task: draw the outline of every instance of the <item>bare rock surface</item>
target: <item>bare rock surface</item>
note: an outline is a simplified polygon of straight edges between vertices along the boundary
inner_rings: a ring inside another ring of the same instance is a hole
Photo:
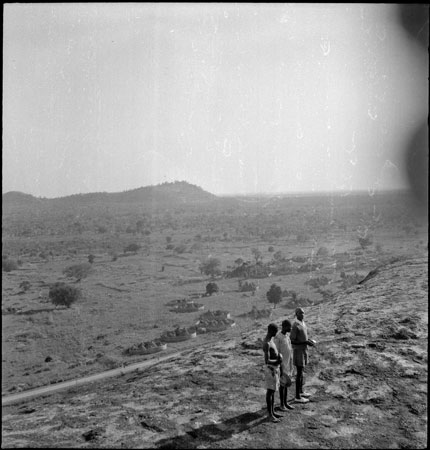
[[[108,379],[5,407],[2,412],[2,447],[153,448],[427,448],[427,374],[428,304],[428,258],[403,258],[380,267],[375,275],[324,303],[304,308],[310,337],[317,341],[317,345],[310,349],[310,362],[306,371],[306,390],[312,393],[309,404],[295,404],[295,410],[286,412],[278,425],[266,420],[263,374],[263,356],[260,340],[265,337],[267,322],[262,323],[253,330],[232,336],[221,335],[218,342],[187,349],[181,357],[161,362],[145,370]],[[286,316],[275,319],[280,323]],[[288,398],[294,397],[290,388]]]

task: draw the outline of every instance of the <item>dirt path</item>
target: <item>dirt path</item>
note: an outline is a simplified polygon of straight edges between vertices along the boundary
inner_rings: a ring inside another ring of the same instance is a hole
[[[123,367],[99,373],[89,376],[50,385],[2,397],[2,406],[10,405],[31,398],[49,394],[70,388],[81,386],[81,385],[111,377],[120,376],[130,372],[137,371],[152,366],[172,358],[180,356],[182,352],[176,352],[168,355],[155,357],[149,360]]]

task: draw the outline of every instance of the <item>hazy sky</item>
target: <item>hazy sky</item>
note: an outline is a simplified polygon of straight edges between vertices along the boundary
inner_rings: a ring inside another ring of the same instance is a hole
[[[258,193],[397,188],[405,185],[399,154],[416,123],[428,114],[428,55],[412,42],[397,22],[397,4],[203,3],[17,3],[4,4],[3,59],[3,192],[17,190],[37,196],[54,197],[90,192],[116,192],[168,181],[185,180],[215,194]]]

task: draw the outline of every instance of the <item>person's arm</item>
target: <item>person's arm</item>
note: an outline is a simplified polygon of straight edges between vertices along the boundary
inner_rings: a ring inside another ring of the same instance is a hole
[[[270,365],[278,365],[280,361],[279,358],[275,359],[270,359],[269,352],[269,347],[268,342],[264,342],[263,347],[264,356],[265,360],[265,364]]]
[[[292,344],[298,346],[300,345],[301,346],[313,345],[313,343],[308,340],[304,341],[298,341],[298,335],[299,331],[298,327],[296,323],[294,323],[292,327],[292,329],[290,333],[290,339]]]

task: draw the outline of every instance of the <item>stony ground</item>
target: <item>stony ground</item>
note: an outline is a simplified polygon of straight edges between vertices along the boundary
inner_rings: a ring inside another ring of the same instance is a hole
[[[319,342],[312,350],[306,377],[307,390],[313,394],[308,404],[295,406],[295,410],[287,412],[278,424],[267,421],[265,414],[265,391],[263,385],[263,357],[260,341],[265,335],[267,323],[257,323],[253,329],[234,334],[220,333],[218,342],[187,349],[182,357],[162,362],[144,370],[105,380],[41,398],[36,398],[2,408],[2,447],[147,448],[427,448],[427,375],[428,303],[428,258],[417,257],[400,259],[377,269],[362,283],[340,294],[328,303],[305,308],[305,317],[311,336]],[[284,311],[280,310],[276,322],[282,322]]]

